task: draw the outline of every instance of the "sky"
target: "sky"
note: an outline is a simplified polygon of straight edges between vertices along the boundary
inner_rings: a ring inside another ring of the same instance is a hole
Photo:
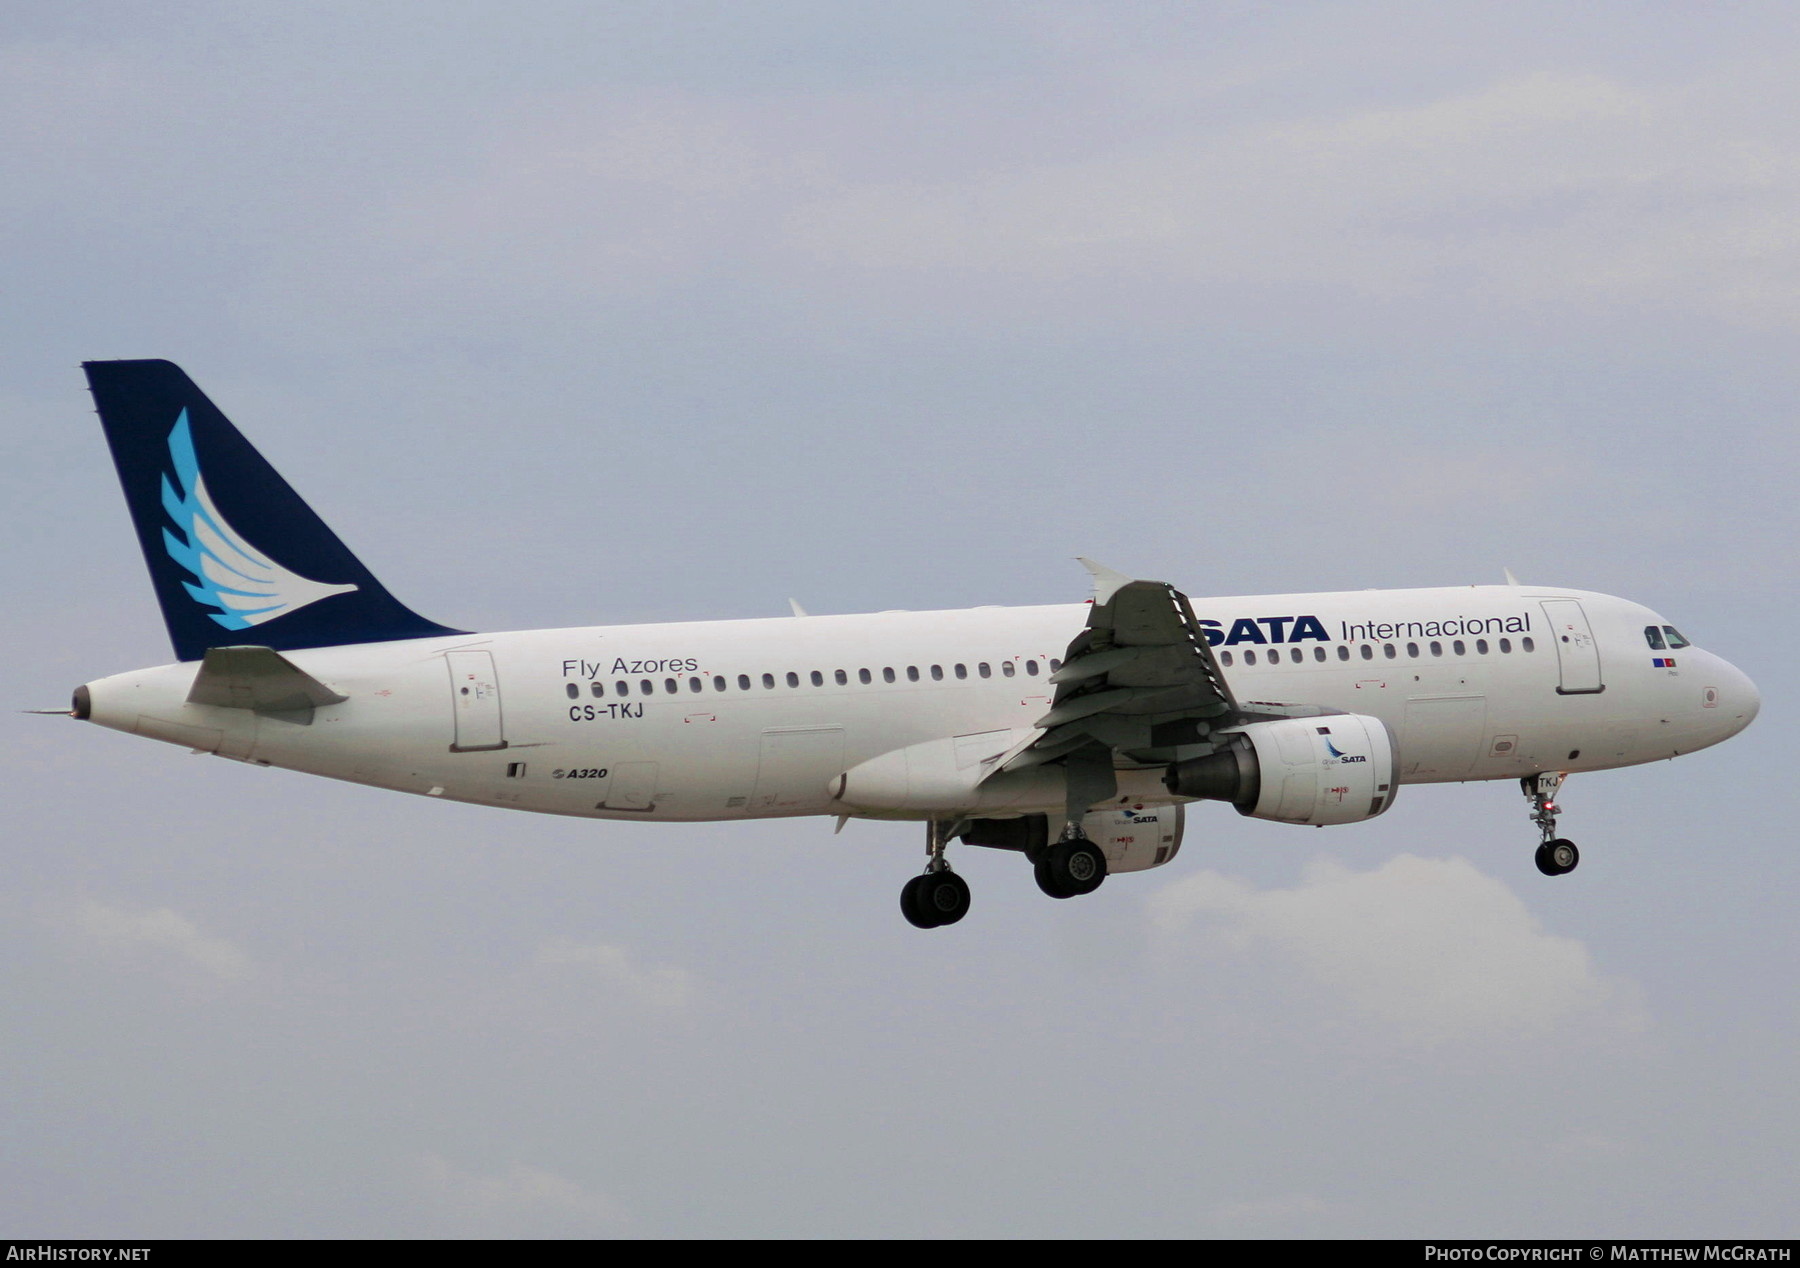
[[[1776,741],[1791,711],[1800,280],[1800,17],[1787,5],[834,3],[15,3],[0,18],[0,501],[7,511],[0,919],[0,1234],[25,1237],[1791,1237],[1800,1232],[1797,786]],[[1315,834],[1196,806],[1177,859],[1070,903],[1045,900],[1016,855],[959,847],[974,909],[952,929],[913,930],[896,901],[923,848],[915,827],[808,819],[709,825],[622,824],[510,815],[245,766],[23,710],[59,706],[78,683],[171,658],[78,363],[141,356],[181,363],[402,601],[436,621],[477,630],[760,616],[1082,600],[1081,554],[1201,596],[1530,580],[1644,601],[1758,682],[1763,716],[1743,737],[1675,762],[1571,778],[1560,800],[1581,870],[1546,880],[1516,784],[1410,787],[1380,820]]]

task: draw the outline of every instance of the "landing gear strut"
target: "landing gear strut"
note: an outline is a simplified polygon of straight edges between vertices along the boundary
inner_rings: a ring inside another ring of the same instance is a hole
[[[1541,843],[1536,852],[1534,861],[1539,871],[1548,876],[1558,876],[1574,870],[1579,862],[1579,852],[1573,842],[1556,836],[1558,809],[1555,800],[1566,777],[1565,772],[1546,772],[1520,779],[1522,791],[1531,803],[1531,818],[1541,831]]]
[[[950,869],[944,850],[957,825],[933,820],[928,826],[927,850],[931,858],[924,873],[909,880],[903,888],[900,901],[903,916],[917,928],[930,928],[956,923],[966,915],[971,901],[970,889],[966,882]]]

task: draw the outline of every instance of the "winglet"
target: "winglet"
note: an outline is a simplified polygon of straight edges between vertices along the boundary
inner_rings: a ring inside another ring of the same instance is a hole
[[[1516,588],[1520,586],[1520,583],[1509,568],[1503,568],[1503,572],[1505,579],[1507,585]]]
[[[1119,590],[1133,582],[1134,578],[1127,576],[1085,557],[1077,557],[1078,561],[1087,569],[1093,578],[1095,586],[1094,602],[1096,606],[1105,606]]]
[[[788,600],[793,616],[798,617],[805,617],[809,615],[798,601],[791,597]]]

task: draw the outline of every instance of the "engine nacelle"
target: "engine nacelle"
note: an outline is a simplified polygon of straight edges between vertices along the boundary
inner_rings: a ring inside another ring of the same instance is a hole
[[[1395,792],[1396,753],[1392,735],[1382,720],[1368,715],[1332,714],[1259,722],[1222,733],[1231,737],[1225,748],[1208,756],[1171,765],[1164,774],[1164,786],[1178,796],[1229,801],[1244,815],[1290,823],[1320,825],[1356,822],[1382,814],[1392,803]]]
[[[1180,848],[1185,826],[1184,807],[1163,805],[1134,810],[1112,809],[1090,811],[1081,823],[1086,836],[1103,850],[1110,872],[1144,871],[1171,861]],[[1043,813],[1002,819],[982,818],[971,820],[960,838],[967,844],[1015,850],[1035,859],[1051,842],[1049,817]]]
[[[1184,807],[1164,805],[1136,810],[1094,810],[1084,817],[1082,827],[1091,842],[1103,848],[1109,873],[1141,871],[1160,866],[1172,860],[1179,850],[1185,827]]]

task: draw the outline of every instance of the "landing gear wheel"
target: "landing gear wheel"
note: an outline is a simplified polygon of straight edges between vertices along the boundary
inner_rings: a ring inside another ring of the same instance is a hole
[[[1574,870],[1579,862],[1579,851],[1573,843],[1565,839],[1558,838],[1547,841],[1536,850],[1535,861],[1538,870],[1548,876],[1562,875]]]
[[[902,913],[910,924],[922,929],[935,927],[935,922],[920,901],[920,893],[927,879],[927,875],[922,874],[912,877],[903,887],[900,900]]]
[[[919,891],[918,903],[932,917],[934,924],[941,926],[956,923],[967,914],[971,899],[969,886],[958,874],[946,870],[926,874],[925,883]]]
[[[1064,899],[1093,892],[1104,880],[1107,874],[1106,860],[1101,850],[1086,838],[1059,842],[1043,855],[1035,865],[1035,876],[1040,889],[1050,897]]]
[[[902,889],[901,909],[907,920],[917,928],[930,928],[957,923],[967,914],[971,900],[969,886],[960,876],[946,869],[913,877]]]

